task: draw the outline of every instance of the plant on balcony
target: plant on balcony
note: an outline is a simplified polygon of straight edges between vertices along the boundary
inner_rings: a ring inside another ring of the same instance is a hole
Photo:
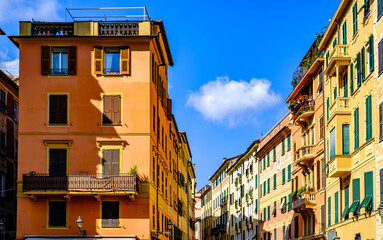
[[[301,196],[303,192],[307,191],[306,190],[306,186],[302,186],[299,190],[298,188],[297,195],[297,196]]]
[[[292,192],[292,196],[293,198],[297,196],[297,191],[293,191],[295,192]]]
[[[314,192],[314,188],[312,187],[310,187],[306,190],[309,192]]]
[[[130,174],[133,175],[137,175],[137,165],[133,166],[130,170]]]
[[[236,178],[234,182],[236,187],[238,184],[238,178]]]
[[[34,171],[30,171],[29,174],[29,176],[35,176],[36,174],[36,172]]]

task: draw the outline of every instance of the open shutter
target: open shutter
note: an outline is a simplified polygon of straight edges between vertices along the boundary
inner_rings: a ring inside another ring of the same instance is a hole
[[[365,61],[366,63],[365,58],[365,47],[363,47],[361,51],[361,80],[364,81],[365,79]]]
[[[328,197],[328,206],[327,204],[328,212],[328,226],[331,226],[331,197]]]
[[[120,150],[118,149],[113,149],[112,151],[111,149],[112,165],[112,175],[117,176],[119,175],[120,171]]]
[[[111,149],[104,149],[103,152],[103,175],[108,176],[110,176],[112,173],[112,162]]]
[[[340,193],[336,192],[335,195],[334,199],[335,201],[335,205],[334,203],[335,207],[335,220],[334,222],[335,224],[338,223],[339,212],[338,205],[338,194]]]
[[[70,46],[68,49],[68,75],[76,75],[77,66],[76,61],[76,46]]]
[[[111,124],[112,122],[112,114],[111,110],[112,100],[112,96],[110,95],[104,95],[103,98],[103,124]]]
[[[354,69],[353,68],[353,63],[351,63],[350,66],[350,91],[352,96],[354,90],[353,89],[353,82],[354,78],[353,73]]]
[[[370,196],[372,197],[371,204],[373,210],[373,204],[374,200],[373,195],[374,188],[373,177],[373,172],[371,171],[368,172],[365,172],[364,177],[365,177],[364,181],[365,179],[364,185],[365,183],[365,197]],[[367,208],[366,209],[367,211]]]
[[[369,40],[369,69],[371,73],[374,69],[374,40],[373,35],[370,35]]]
[[[8,117],[9,115],[12,119],[13,117],[13,101],[14,103],[13,95],[9,92],[8,91],[7,98],[7,111]]]
[[[48,46],[42,46],[41,49],[41,74],[44,75],[49,75],[51,74],[50,67],[50,47]]]
[[[119,95],[114,95],[113,98],[113,107],[111,111],[112,111],[112,123],[116,124],[120,124],[121,122],[121,96]]]
[[[95,47],[94,50],[94,70],[95,74],[103,74],[103,56],[104,56],[103,52],[103,48],[101,47]]]
[[[128,47],[122,47],[121,50],[121,74],[130,74],[130,48]]]

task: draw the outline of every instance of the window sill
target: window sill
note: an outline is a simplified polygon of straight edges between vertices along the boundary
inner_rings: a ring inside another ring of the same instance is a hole
[[[48,124],[47,127],[68,127],[71,125],[69,124]]]
[[[121,228],[121,226],[101,226],[101,228],[105,228],[109,229],[114,228]]]
[[[119,126],[123,126],[123,124],[121,123],[119,124],[102,124],[101,127],[112,127]]]
[[[68,226],[61,226],[63,227],[57,226],[47,226],[46,229],[53,230],[62,230],[69,229]]]
[[[72,75],[64,74],[52,74],[47,76],[49,77],[47,78],[70,78],[71,76]]]

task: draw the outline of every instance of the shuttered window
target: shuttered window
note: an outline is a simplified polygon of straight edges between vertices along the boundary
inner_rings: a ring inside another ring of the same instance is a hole
[[[383,140],[383,102],[379,104],[379,134],[380,138],[379,136],[380,141]]]
[[[267,155],[267,167],[271,166],[270,165],[270,152],[268,152]]]
[[[334,101],[337,97],[337,87],[335,87],[334,90],[333,94],[334,98]]]
[[[41,75],[76,75],[77,69],[77,65],[76,61],[77,55],[77,51],[76,46],[62,47],[57,47],[41,46]]]
[[[120,172],[120,150],[118,149],[103,149],[103,174],[106,176],[118,176]]]
[[[282,171],[282,184],[285,184],[285,168],[283,168]]]
[[[330,135],[330,159],[332,159],[336,154],[336,147],[335,128],[331,130]]]
[[[292,180],[291,179],[291,165],[292,164],[288,165],[288,181]]]
[[[350,147],[349,130],[349,125],[347,124],[343,124],[342,127],[342,144],[343,154],[345,155],[349,155],[350,153]]]
[[[267,220],[270,220],[270,212],[271,214],[270,210],[270,206],[268,206],[267,209]]]
[[[328,67],[329,61],[329,51],[327,51],[326,56],[326,67]]]
[[[362,47],[361,54],[361,81],[364,81],[365,80],[366,66],[365,68],[366,58],[365,60],[366,55],[365,51],[365,47]]]
[[[327,98],[326,103],[326,108],[327,122],[329,119],[329,109],[330,103],[329,98]]]
[[[383,11],[382,4],[382,0],[377,0],[378,10],[378,20],[382,15]]]
[[[48,204],[48,208],[49,216],[48,223],[49,227],[66,227],[67,223],[66,218],[66,202],[64,201],[49,201]]]
[[[354,67],[353,69],[354,64],[352,62],[350,65],[350,91],[351,95],[353,94],[354,90],[354,75],[353,77]]]
[[[258,176],[256,173],[255,178],[255,184],[254,188],[257,189],[258,187]]]
[[[276,174],[274,174],[273,177],[273,189],[276,189],[277,183],[276,178],[277,180]]]
[[[370,35],[369,40],[369,49],[368,47],[369,55],[368,53],[369,57],[369,70],[371,73],[374,69],[374,40],[373,35]]]
[[[328,203],[327,207],[328,211],[328,225],[330,228],[331,224],[331,197],[328,197]]]
[[[379,73],[380,75],[383,71],[383,39],[381,39],[378,44],[378,53],[379,63],[378,61],[379,67]]]
[[[326,218],[325,209],[326,211],[325,207],[326,209],[325,205],[321,205],[321,231],[324,231],[325,229],[325,222]]]
[[[119,95],[104,95],[103,98],[103,124],[106,125],[120,125],[121,123],[121,96]]]
[[[335,218],[334,222],[335,224],[338,223],[339,214],[338,203],[339,205],[338,201],[339,200],[338,198],[338,194],[340,193],[336,192],[334,198],[335,202],[334,206],[335,204]]]
[[[347,24],[345,20],[342,26],[342,32],[343,44],[347,44]]]
[[[49,151],[49,176],[53,176],[58,177],[66,176],[67,168],[67,149],[54,149],[50,148]]]
[[[369,211],[373,210],[373,193],[374,189],[373,176],[373,172],[371,171],[364,173],[364,183],[365,197],[362,203],[361,204],[361,208],[364,207],[366,212]]]
[[[383,168],[381,169],[380,170],[380,205],[382,205],[383,203]]]
[[[348,219],[349,205],[349,186],[346,186],[344,189],[344,208],[341,218],[344,218],[346,220]]]
[[[119,227],[119,202],[117,201],[103,201],[102,204],[102,227]]]
[[[354,150],[358,149],[359,147],[359,107],[354,110]]]
[[[110,75],[129,75],[130,73],[131,58],[130,47],[122,47],[94,47],[94,72],[99,75],[103,74]]]
[[[352,183],[353,193],[353,202],[351,206],[350,207],[350,212],[353,212],[355,216],[359,214],[358,207],[359,209],[360,199],[360,180],[358,177],[357,179],[353,179]]]
[[[283,139],[281,143],[282,145],[282,155],[286,154],[285,153],[285,139]]]
[[[291,149],[291,135],[288,135],[287,140],[287,151],[290,151]]]
[[[276,147],[274,147],[273,150],[273,160],[275,163],[276,159]]]
[[[357,33],[358,29],[358,18],[357,20],[358,15],[357,2],[353,5],[352,11],[353,15],[353,35],[355,35]]]
[[[365,102],[366,112],[366,141],[370,140],[372,137],[372,104],[371,95],[370,95],[366,98]]]
[[[270,179],[271,178],[267,179],[267,193],[270,193]]]
[[[68,123],[68,113],[67,115],[68,107],[68,96],[66,95],[49,95],[49,124],[52,125],[67,125]]]
[[[356,70],[357,86],[358,88],[361,84],[362,73],[361,70],[361,55],[360,51],[357,55],[356,66]]]

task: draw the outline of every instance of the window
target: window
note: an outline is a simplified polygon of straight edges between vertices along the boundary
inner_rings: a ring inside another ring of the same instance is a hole
[[[320,130],[319,135],[321,139],[324,137],[324,120],[322,115],[319,120],[319,126],[320,124],[319,132]]]
[[[360,51],[357,55],[356,62],[356,81],[357,79],[356,83],[356,87],[355,89],[359,87],[361,84],[361,77],[362,79],[361,72],[361,55]]]
[[[337,96],[337,87],[335,87],[333,91],[334,100],[336,100]]]
[[[276,189],[277,181],[276,182],[277,177],[276,179],[276,174],[274,174],[273,177],[273,189]]]
[[[61,177],[66,176],[67,170],[67,149],[50,148],[48,149],[49,157],[49,176]]]
[[[378,6],[378,20],[382,15],[383,11],[382,4],[382,0],[378,0],[377,2]]]
[[[356,4],[354,4],[352,9],[353,17],[353,35],[355,35],[357,33],[358,29],[358,15],[357,2],[354,3]]]
[[[103,155],[102,162],[103,175],[106,176],[118,176],[120,172],[120,149],[103,149],[102,152]]]
[[[336,154],[336,149],[335,134],[335,128],[331,130],[330,135],[330,159],[332,159]]]
[[[358,208],[359,210],[360,196],[360,179],[358,178],[352,180],[353,196],[353,202],[351,206],[350,207],[349,212],[353,212],[355,216],[359,214]]]
[[[349,130],[349,125],[347,124],[343,124],[342,127],[342,143],[343,155],[349,155],[350,153],[350,147]]]
[[[154,184],[156,184],[155,181],[156,177],[156,173],[155,169],[156,169],[155,157],[153,156],[152,171],[152,179]]]
[[[347,44],[347,25],[346,20],[345,20],[342,26],[342,33],[343,43],[344,45]]]
[[[369,72],[372,72],[374,69],[374,39],[372,33],[369,38],[369,40],[367,48],[368,57],[367,58],[367,63]]]
[[[348,97],[348,83],[347,74],[348,73],[344,74],[343,79],[343,97]]]
[[[57,47],[41,46],[41,75],[76,75],[76,46],[64,47]]]
[[[352,95],[354,91],[354,77],[353,72],[354,74],[354,67],[353,69],[354,63],[351,63],[350,66],[350,94]]]
[[[338,192],[336,192],[334,197],[335,203],[335,221],[334,219],[335,224],[338,223],[339,212],[338,207]]]
[[[121,123],[121,96],[119,95],[103,95],[103,115],[102,122],[103,120],[103,125],[120,125]]]
[[[257,189],[258,187],[258,176],[256,173],[255,178],[255,183],[254,188]]]
[[[267,209],[267,220],[270,220],[270,206],[268,206]]]
[[[167,196],[168,190],[167,177],[166,175],[165,177],[165,198],[167,198],[168,194]]]
[[[383,102],[379,104],[379,130],[380,128],[379,133],[380,138],[379,136],[380,141],[382,141],[383,139]]]
[[[277,230],[278,229],[274,228],[274,240],[277,240]]]
[[[51,227],[67,227],[67,223],[66,208],[67,203],[64,201],[49,201],[48,204],[48,226]]]
[[[283,168],[282,171],[282,184],[285,184],[285,168]]]
[[[292,164],[288,165],[288,181],[292,180],[291,179],[291,165]]]
[[[287,151],[290,151],[291,149],[291,135],[288,135],[287,140]]]
[[[270,179],[271,178],[267,179],[267,193],[270,193]]]
[[[327,206],[328,210],[328,225],[330,228],[331,224],[331,197],[332,196],[328,197],[328,204]]]
[[[370,11],[370,0],[364,0],[364,6],[363,4],[364,10],[364,18],[367,16]]]
[[[334,49],[337,44],[337,38],[335,36],[335,39],[333,41],[333,47]]]
[[[331,99],[327,98],[326,103],[326,108],[327,122],[329,119],[329,114],[330,100]]]
[[[361,208],[365,208],[365,212],[373,210],[373,184],[373,172],[371,171],[369,172],[364,173],[364,183],[365,197],[361,204],[359,209]]]
[[[119,227],[119,202],[117,201],[103,201],[102,204],[102,227]]]
[[[18,102],[15,100],[13,100],[13,120],[16,122],[18,122]]]
[[[366,65],[365,67],[366,59],[365,61],[366,56],[365,52],[365,48],[363,45],[361,52],[361,81],[364,81],[365,80],[365,76],[366,70],[365,72]],[[360,87],[360,84],[359,85]]]
[[[274,147],[273,150],[273,160],[275,163],[276,159],[276,147]]]
[[[270,152],[268,152],[267,155],[267,167],[271,166],[270,165]]]
[[[366,108],[366,141],[370,140],[372,137],[372,104],[371,95],[370,95],[366,98],[365,102]]]
[[[48,95],[49,99],[49,124],[52,125],[68,125],[68,95],[64,94],[51,94],[53,95]]]
[[[359,107],[354,110],[354,150],[358,149],[359,147]]]
[[[129,47],[97,47],[94,49],[95,69],[95,74],[117,75],[124,74],[130,74],[130,51]]]
[[[283,139],[281,143],[282,145],[282,155],[286,154],[285,153],[285,139]]]
[[[326,56],[326,67],[328,67],[329,61],[329,51],[327,51]]]
[[[0,109],[2,113],[6,113],[6,93],[2,88],[0,91]]]

